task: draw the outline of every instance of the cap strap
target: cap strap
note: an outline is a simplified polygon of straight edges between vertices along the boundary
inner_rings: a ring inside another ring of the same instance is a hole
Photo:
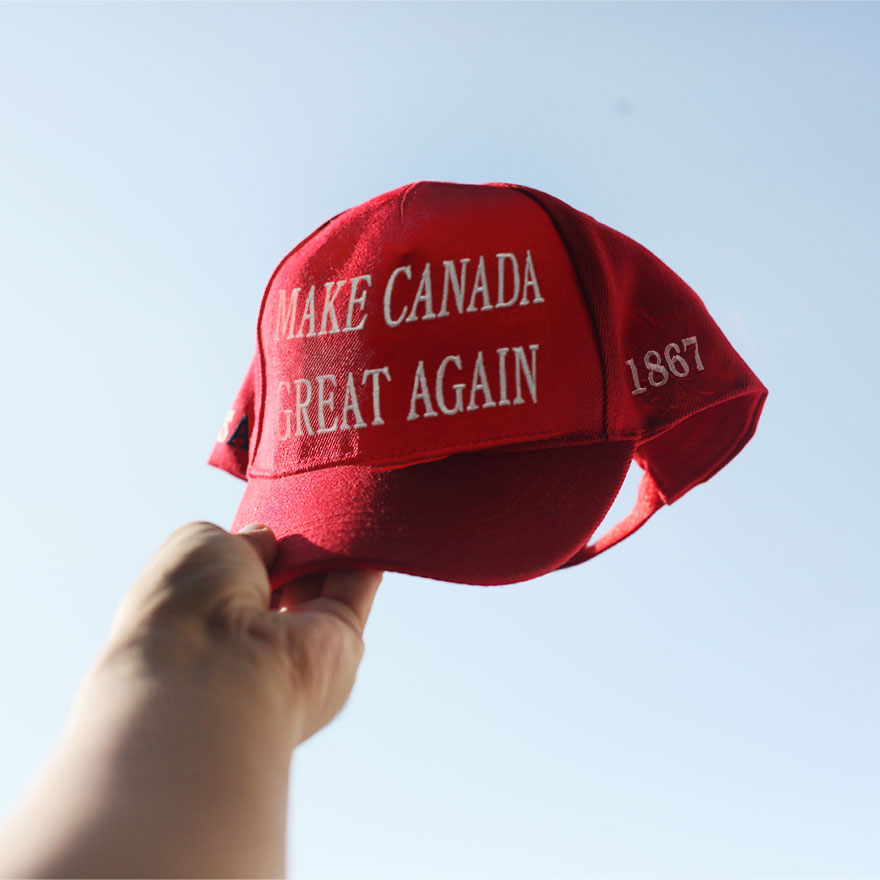
[[[625,538],[637,530],[665,503],[658,487],[651,475],[646,470],[640,482],[636,500],[632,511],[622,520],[612,527],[597,542],[585,546],[559,568],[575,565],[592,558]]]

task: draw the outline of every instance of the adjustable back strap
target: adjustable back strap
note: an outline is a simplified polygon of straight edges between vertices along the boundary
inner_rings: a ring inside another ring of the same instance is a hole
[[[665,503],[657,486],[650,474],[646,470],[640,482],[636,501],[632,510],[625,518],[612,527],[595,543],[585,546],[566,562],[562,564],[560,568],[576,565],[597,555],[636,531]]]

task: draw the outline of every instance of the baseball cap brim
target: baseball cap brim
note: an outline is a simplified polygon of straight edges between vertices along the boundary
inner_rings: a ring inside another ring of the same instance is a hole
[[[467,453],[391,470],[348,464],[275,478],[250,477],[231,530],[235,531],[254,521],[271,527],[279,541],[279,553],[269,576],[273,589],[307,574],[334,569],[371,568],[476,585],[499,585],[527,580],[557,569],[582,548],[598,527],[619,491],[633,456],[634,441],[603,442],[526,451]]]

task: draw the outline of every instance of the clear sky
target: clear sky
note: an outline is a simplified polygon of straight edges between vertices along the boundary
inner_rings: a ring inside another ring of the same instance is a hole
[[[57,736],[76,686],[104,639],[121,595],[168,532],[191,518],[230,524],[244,485],[204,462],[252,351],[257,306],[269,275],[285,252],[330,215],[416,179],[519,182],[547,191],[645,244],[687,281],[771,392],[757,434],[739,458],[618,546],[584,566],[495,590],[387,574],[365,633],[366,652],[353,696],[339,717],[294,755],[289,871],[311,878],[877,877],[880,873],[880,692],[877,435],[880,8],[876,3],[584,4],[5,4],[0,5],[0,267],[4,501],[0,507],[3,607],[0,617],[0,812],[9,809]],[[635,484],[628,479],[617,512],[630,505]]]

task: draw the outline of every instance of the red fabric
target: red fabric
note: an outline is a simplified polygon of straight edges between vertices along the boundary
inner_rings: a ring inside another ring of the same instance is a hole
[[[537,440],[576,432],[599,436],[602,390],[595,378],[599,365],[585,304],[563,245],[544,211],[515,191],[487,187],[475,203],[467,190],[451,187],[417,186],[357,208],[310,240],[278,268],[270,284],[259,321],[258,424],[249,475],[273,477],[345,463],[398,466],[512,442]],[[348,373],[352,374],[364,429],[319,433],[316,376],[332,376],[337,384],[325,383],[326,400],[333,391],[335,413],[325,410],[327,424],[338,413]],[[295,405],[296,389],[279,386],[302,376],[313,380],[300,387],[301,401],[310,395],[313,401],[306,409],[314,434],[308,433],[304,419],[297,437],[291,414],[291,437],[284,442],[263,441],[264,425],[287,434],[289,410]],[[462,362],[446,362],[444,401],[449,409],[455,406],[454,384],[465,381],[463,413],[443,415],[435,394],[437,371],[449,355]],[[423,361],[433,415],[420,404],[417,418],[409,419],[416,368]],[[534,344],[540,387],[538,406],[527,393],[524,370],[513,349],[520,348],[530,369]],[[363,329],[316,335],[335,324],[323,314],[327,283],[333,285],[338,323]],[[464,315],[457,312],[452,284],[443,264],[445,259],[456,259],[455,277],[465,278]],[[518,362],[522,404],[500,405],[500,349],[508,348],[503,366],[508,378],[507,399],[515,400]],[[287,315],[292,291],[299,289],[294,326],[316,336],[290,339]],[[482,391],[472,394],[473,374],[481,351],[491,403]],[[370,305],[349,310],[353,279],[368,275],[372,283],[356,285]],[[387,304],[393,322],[407,309],[409,318],[391,328],[384,319],[386,287],[399,266]],[[518,273],[521,291],[512,306],[497,309],[500,263],[505,277],[501,300],[512,301]],[[537,288],[525,287],[529,254],[538,255]],[[422,305],[411,311],[420,287],[432,284],[432,306]],[[378,381],[382,424],[374,424],[370,390]],[[472,296],[482,256],[487,292]],[[315,321],[308,320],[307,297],[315,285]],[[364,370],[388,368],[388,375],[365,377]],[[442,290],[448,279],[445,316]],[[553,290],[549,304],[541,291]],[[513,255],[499,261],[498,252]]]
[[[233,529],[258,519],[273,527],[282,544],[272,583],[326,568],[371,566],[467,583],[494,584],[522,580],[590,558],[637,529],[650,515],[723,467],[752,437],[767,392],[713,322],[697,295],[659,259],[632,240],[543,192],[510,184],[468,185],[424,181],[394,190],[332,218],[287,254],[271,277],[260,308],[256,356],[234,404],[226,438],[217,442],[209,462],[249,481]],[[611,504],[633,457],[647,472],[633,513],[594,546],[586,544]],[[228,442],[243,415],[249,428],[247,450]]]
[[[564,563],[564,567],[578,564],[604,551],[631,534],[643,525],[664,503],[662,496],[650,473],[645,473],[640,483],[636,501],[630,514],[610,529],[597,542],[582,547]]]
[[[280,537],[279,554],[270,576],[274,588],[304,574],[336,568],[372,567],[464,583],[490,585],[521,581],[552,571],[567,561],[604,517],[626,474],[632,454],[631,441],[501,454],[474,453],[452,456],[416,466],[384,470],[361,466],[346,465],[309,471],[284,480],[280,489],[276,480],[251,477],[231,529],[238,530],[251,521],[263,521]]]
[[[634,458],[646,472],[632,513],[592,546],[586,546],[568,564],[585,561],[636,531],[662,504],[669,504],[718,471],[742,449],[754,433],[768,391],[730,345],[696,293],[668,267],[642,245],[555,198],[537,190],[521,188],[546,209],[570,253],[581,287],[587,294],[601,354],[607,404],[604,415],[610,437],[633,430],[642,434]],[[677,376],[665,357],[655,359],[664,365],[668,377],[662,385],[652,386],[644,360],[646,351],[663,352],[673,342],[681,351],[671,350],[674,370],[687,375]],[[631,366],[614,370],[614,365],[631,359],[640,375],[637,387]]]
[[[225,416],[208,459],[208,463],[242,479],[247,479],[247,471],[250,443],[250,437],[254,422],[254,378],[255,360],[251,361],[239,390]]]

